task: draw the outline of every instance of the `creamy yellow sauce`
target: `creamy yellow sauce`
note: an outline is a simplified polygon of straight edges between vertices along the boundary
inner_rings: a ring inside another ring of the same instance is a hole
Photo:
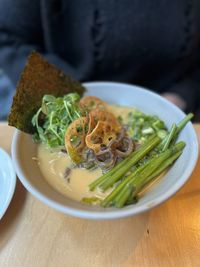
[[[67,154],[62,152],[60,148],[55,149],[51,149],[47,148],[43,143],[38,146],[38,152],[37,157],[40,169],[44,177],[49,184],[56,190],[65,196],[75,200],[80,201],[84,198],[97,197],[103,199],[110,193],[112,189],[108,190],[104,193],[98,190],[90,191],[88,185],[102,175],[102,172],[100,168],[93,170],[89,170],[82,168],[72,168],[73,164]],[[133,110],[132,108],[115,106],[109,106],[109,109],[116,117],[120,115],[126,122],[128,113]],[[65,177],[66,168],[70,168],[71,172],[69,176]]]
[[[124,121],[125,124],[127,122],[128,116],[129,113],[134,111],[136,109],[130,108],[132,107],[127,107],[115,105],[109,105],[108,108],[109,111],[111,112],[116,116],[114,117],[118,117],[121,116]]]
[[[92,197],[96,196],[102,199],[106,196],[106,194],[96,190],[92,192],[89,190],[88,185],[93,181],[102,175],[101,169],[98,168],[94,170],[89,170],[82,168],[75,168],[71,169],[71,172],[69,176],[65,178],[64,173],[65,175],[66,168],[72,168],[72,163],[68,155],[64,153],[57,149],[51,150],[41,143],[38,148],[38,155],[39,166],[42,173],[44,177],[51,186],[55,189],[62,194],[71,198],[79,201],[85,197]]]

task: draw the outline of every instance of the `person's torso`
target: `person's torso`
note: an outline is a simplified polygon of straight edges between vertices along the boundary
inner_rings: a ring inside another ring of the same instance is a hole
[[[58,0],[49,2],[46,0],[46,6],[50,11],[47,18],[41,18],[49,22],[44,25],[50,26],[46,33],[47,48],[67,61],[72,67],[77,69],[78,77],[82,80],[107,80],[120,81],[140,84],[160,90],[175,81],[181,78],[197,64],[200,47],[200,1],[196,0],[179,0],[171,1],[163,0],[159,1],[139,0],[126,0],[122,1],[112,0],[76,0],[70,1],[60,0],[60,6]],[[50,46],[47,42],[51,42]]]

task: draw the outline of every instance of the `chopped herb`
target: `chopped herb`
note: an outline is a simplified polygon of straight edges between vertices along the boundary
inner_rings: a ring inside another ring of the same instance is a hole
[[[101,199],[97,197],[93,197],[89,198],[86,197],[82,198],[82,202],[87,203],[85,204],[90,204],[91,205],[92,204],[97,205],[95,204],[100,204],[101,200]]]
[[[41,142],[46,144],[50,147],[63,146],[64,142],[65,133],[67,128],[71,123],[73,121],[78,118],[82,116],[82,112],[80,109],[78,104],[80,97],[77,93],[70,93],[61,97],[55,97],[51,95],[44,95],[42,101],[42,105],[32,119],[32,123],[34,127],[36,127],[37,132],[32,136],[36,142]]]
[[[164,122],[157,116],[153,116],[147,115],[139,111],[130,111],[128,115],[128,131],[129,135],[133,138],[133,140],[140,142],[138,143],[143,143],[150,135],[157,134],[161,139],[165,138],[165,137],[167,133],[167,129]]]

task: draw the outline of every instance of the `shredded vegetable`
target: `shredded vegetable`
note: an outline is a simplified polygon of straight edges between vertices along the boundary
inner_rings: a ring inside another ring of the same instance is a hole
[[[157,116],[155,116],[147,115],[137,110],[137,111],[134,110],[133,112],[129,112],[128,117],[128,132],[132,139],[141,143],[145,141],[151,135],[156,134],[162,139],[164,139],[167,133],[167,128],[164,122]]]
[[[41,142],[47,144],[49,147],[64,146],[64,139],[66,130],[69,125],[76,119],[82,116],[82,112],[79,107],[78,103],[81,97],[76,93],[71,93],[61,97],[55,97],[51,95],[44,95],[42,101],[42,105],[32,119],[32,123],[36,128],[37,132],[33,136],[35,142]]]

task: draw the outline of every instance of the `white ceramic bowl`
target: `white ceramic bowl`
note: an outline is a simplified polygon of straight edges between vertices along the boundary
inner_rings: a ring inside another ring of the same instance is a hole
[[[16,182],[16,175],[13,168],[12,162],[10,157],[4,150],[0,148],[0,219],[2,218],[8,207],[11,201],[15,190]]]
[[[31,158],[36,156],[37,145],[32,142],[31,136],[23,133],[17,130],[14,135],[12,146],[12,157],[15,169],[19,178],[28,191],[44,203],[53,208],[63,213],[79,217],[91,219],[114,219],[137,214],[148,210],[156,206],[166,200],[174,194],[180,189],[190,176],[195,166],[198,156],[198,141],[192,123],[188,123],[178,138],[187,144],[182,155],[164,177],[150,190],[141,198],[137,204],[128,206],[121,209],[109,208],[105,209],[100,207],[91,206],[66,198],[52,188],[43,178],[39,169]],[[117,83],[101,82],[85,83],[87,90],[86,95],[95,95],[110,103],[136,107],[145,113],[157,115],[166,122],[166,126],[170,127],[173,122],[179,122],[185,115],[180,109],[163,98],[156,94],[136,86]]]

